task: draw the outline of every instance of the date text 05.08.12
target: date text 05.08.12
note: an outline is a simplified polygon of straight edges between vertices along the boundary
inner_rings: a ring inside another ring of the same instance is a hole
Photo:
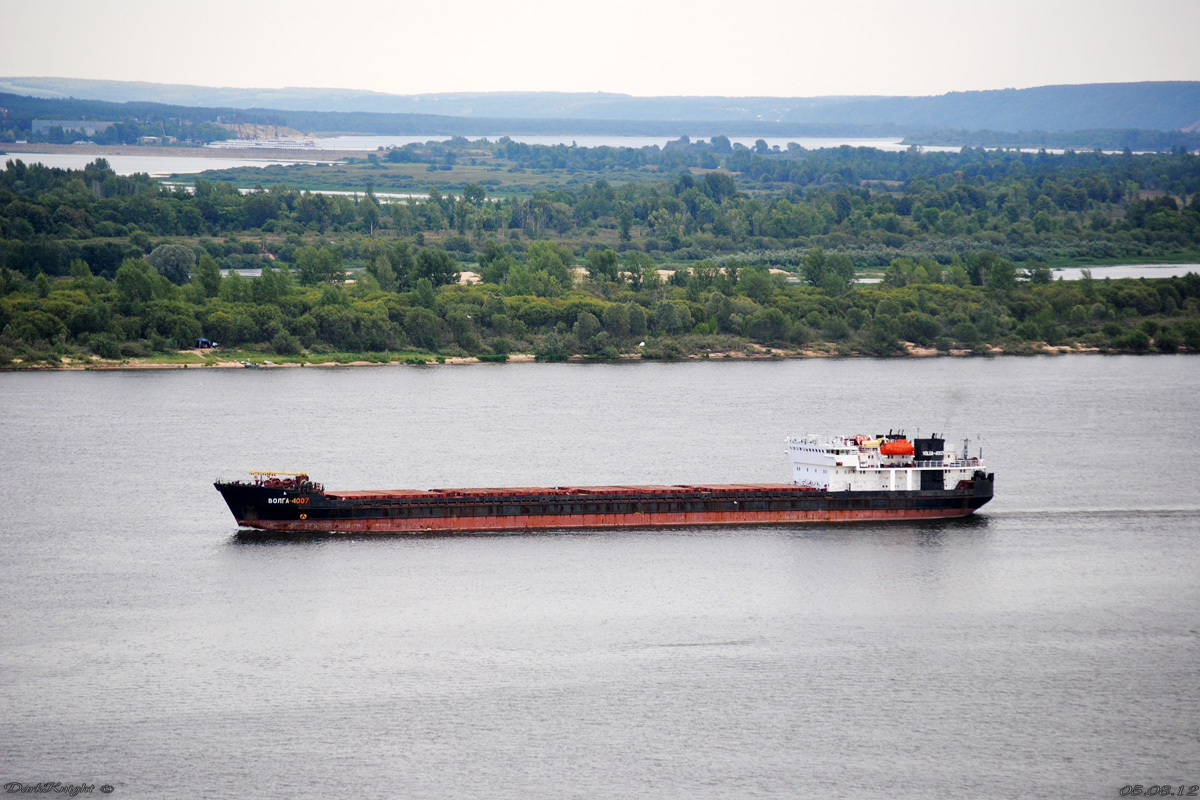
[[[1158,785],[1127,785],[1121,788],[1119,793],[1121,797],[1200,797],[1200,784],[1189,785],[1181,784],[1177,786],[1168,784]]]

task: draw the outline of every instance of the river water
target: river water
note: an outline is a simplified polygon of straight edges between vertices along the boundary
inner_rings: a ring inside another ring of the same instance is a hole
[[[296,157],[282,158],[266,156],[260,159],[191,156],[134,156],[110,154],[57,153],[51,154],[20,152],[0,156],[0,162],[20,160],[27,164],[40,163],[47,167],[80,170],[100,157],[106,159],[115,173],[119,175],[131,175],[141,173],[160,178],[180,174],[193,174],[208,170],[217,170],[247,167],[263,167],[271,165],[287,165],[299,163],[329,163],[319,158],[319,152],[297,154]]]
[[[1200,364],[1196,356],[997,358],[993,359],[851,360],[30,373],[0,373],[3,504],[0,510],[0,781],[112,784],[114,797],[333,796],[434,798],[853,797],[1116,797],[1124,784],[1200,784],[1200,462],[1196,427]],[[978,441],[997,476],[997,498],[969,521],[768,528],[283,541],[241,536],[210,482],[252,469],[307,470],[332,488],[786,481],[782,437],[810,432],[869,433],[916,426]]]
[[[1053,273],[1055,280],[1081,280],[1084,276],[1084,269],[1094,279],[1152,278],[1178,277],[1191,273],[1200,273],[1200,264],[1190,263],[1179,263],[1177,264],[1146,264],[1104,265],[1062,268],[1056,268]]]

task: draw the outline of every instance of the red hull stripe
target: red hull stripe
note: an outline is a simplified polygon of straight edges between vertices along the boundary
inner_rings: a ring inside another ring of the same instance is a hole
[[[972,514],[975,509],[965,508],[943,509],[904,509],[724,512],[498,516],[396,519],[286,520],[239,520],[239,525],[272,531],[372,533],[411,533],[479,531],[589,529],[745,525],[927,519],[960,517]]]

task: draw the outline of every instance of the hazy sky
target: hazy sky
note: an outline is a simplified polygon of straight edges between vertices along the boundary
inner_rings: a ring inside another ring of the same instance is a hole
[[[1092,82],[1200,79],[1200,0],[895,0],[692,2],[641,0],[574,2],[568,0],[330,1],[205,0],[189,3],[167,0],[0,0],[0,76],[60,76],[240,87],[340,87],[398,93],[517,90],[605,91],[644,95],[736,95],[937,94],[949,91]]]

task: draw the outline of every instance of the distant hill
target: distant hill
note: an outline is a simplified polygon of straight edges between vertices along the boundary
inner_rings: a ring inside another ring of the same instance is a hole
[[[902,136],[907,132],[894,125],[831,124],[825,125],[788,122],[738,121],[673,121],[649,120],[469,117],[427,114],[282,110],[278,109],[189,106],[138,101],[120,102],[101,100],[30,97],[0,91],[0,139],[23,131],[26,136],[34,119],[63,120],[139,120],[143,125],[158,120],[182,120],[193,124],[216,123],[293,128],[311,135],[345,133],[349,134],[492,137],[507,135],[625,135],[677,137],[681,135],[774,136]]]
[[[1200,82],[1146,82],[1050,86],[1022,89],[953,93],[931,97],[850,98],[836,107],[796,107],[782,117],[787,121],[828,122],[835,118],[841,122],[883,121],[907,127],[916,126],[953,129],[1018,131],[1022,130],[1067,131],[1108,128],[1119,129],[1183,130],[1200,124]]]
[[[1148,129],[1165,131],[1200,127],[1200,81],[1088,84],[952,93],[929,97],[892,97],[866,96],[798,98],[745,97],[636,97],[622,94],[533,92],[396,95],[365,91],[298,88],[246,89],[40,77],[0,78],[0,91],[46,98],[72,98],[126,102],[131,101],[240,109],[272,109],[281,111],[435,115],[442,117],[541,120],[604,120],[672,122],[765,122],[832,129],[842,125],[896,129],[939,129],[1013,131],[1068,131],[1092,129]]]

